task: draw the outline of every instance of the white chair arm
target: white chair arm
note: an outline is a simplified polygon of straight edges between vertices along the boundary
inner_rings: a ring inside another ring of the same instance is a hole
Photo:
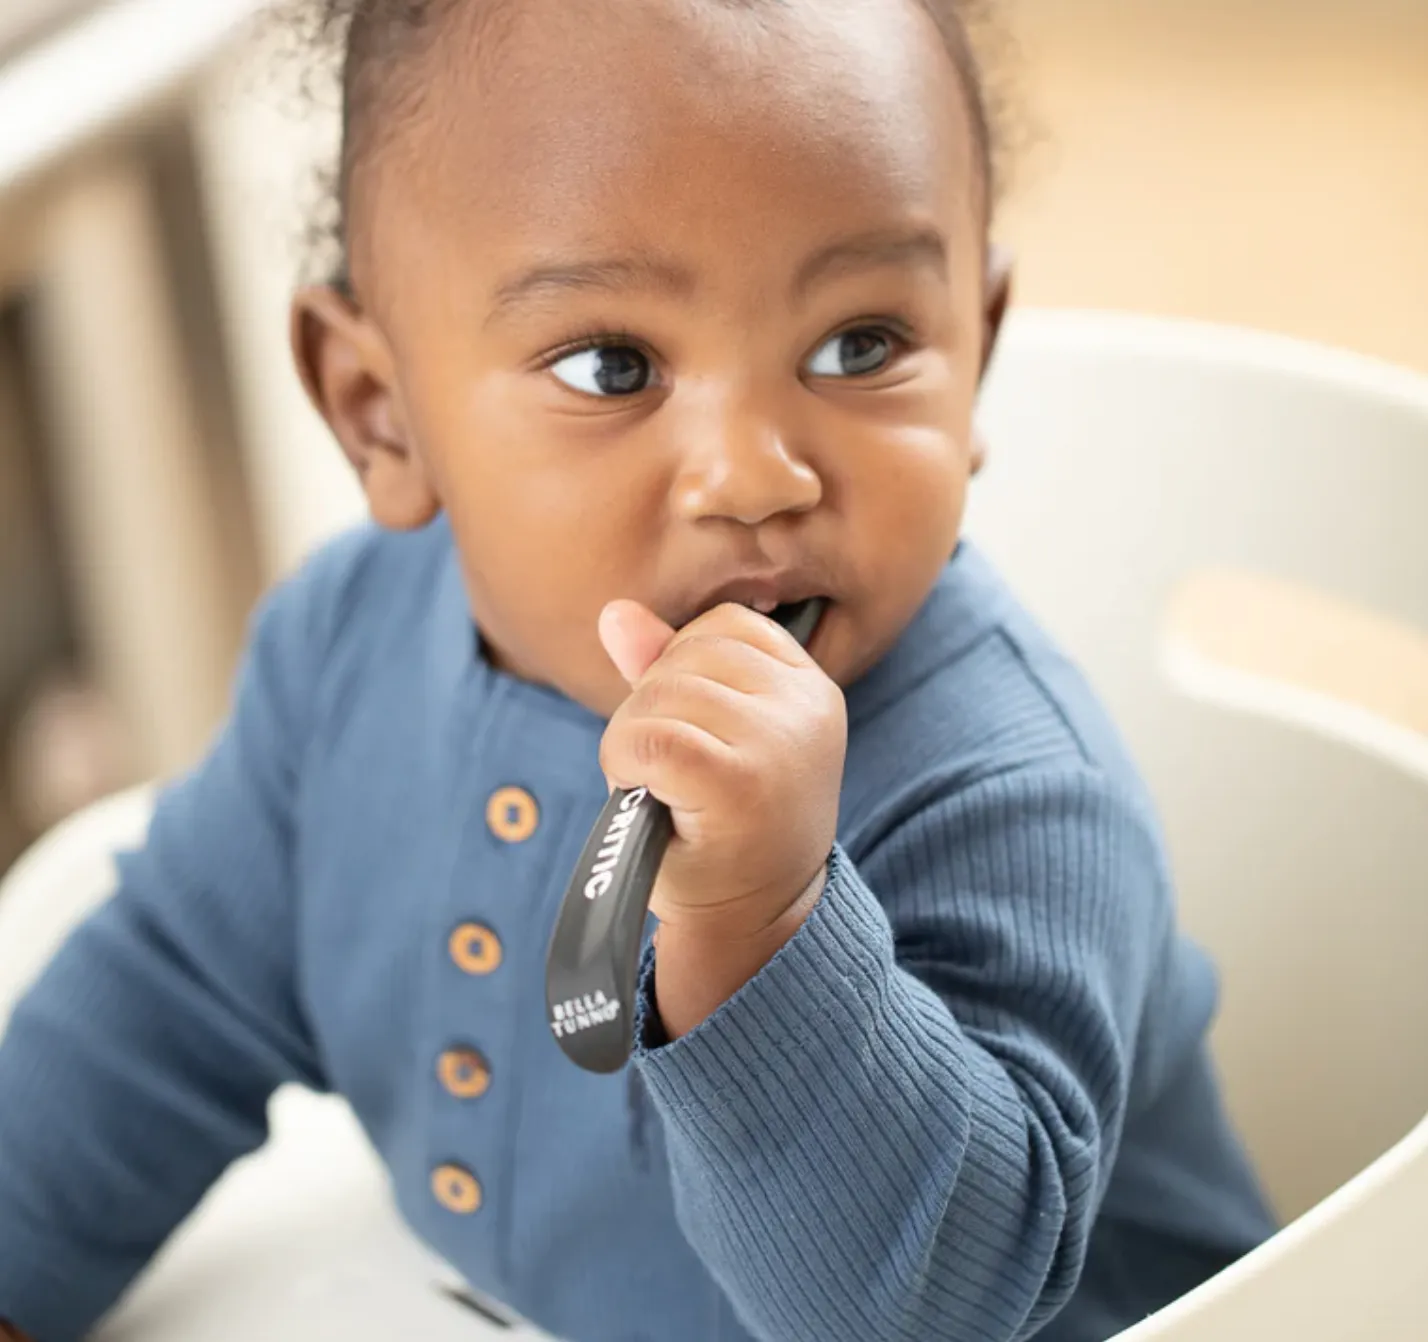
[[[76,924],[110,895],[115,883],[114,853],[142,843],[152,811],[154,791],[146,785],[113,796],[72,816],[38,841],[0,881],[0,1035],[17,998],[24,992]]]
[[[1428,1122],[1426,1118],[1412,1133],[1363,1172],[1251,1254],[1192,1293],[1117,1337],[1115,1342],[1260,1342],[1270,1338],[1311,1338],[1316,1342],[1420,1342],[1424,1334],[1425,1247],[1428,1243]]]

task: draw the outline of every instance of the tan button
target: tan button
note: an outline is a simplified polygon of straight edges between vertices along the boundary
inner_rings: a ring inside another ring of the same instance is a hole
[[[450,935],[449,948],[452,959],[463,972],[474,975],[485,975],[494,972],[502,963],[502,948],[499,940],[489,928],[472,922],[460,926]]]
[[[478,1211],[482,1204],[482,1189],[480,1184],[469,1171],[456,1164],[444,1164],[434,1169],[431,1186],[433,1194],[438,1203],[449,1212],[460,1215],[471,1215]]]
[[[475,1050],[467,1048],[456,1048],[443,1053],[438,1060],[438,1076],[445,1089],[453,1096],[460,1099],[474,1099],[485,1095],[490,1083],[490,1072],[483,1058]]]
[[[516,787],[506,787],[495,792],[488,803],[487,820],[492,833],[505,842],[513,844],[524,842],[533,836],[539,826],[539,809],[534,799],[528,792]]]

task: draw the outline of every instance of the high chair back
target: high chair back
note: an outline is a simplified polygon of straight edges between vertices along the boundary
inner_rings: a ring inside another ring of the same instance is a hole
[[[1297,1342],[1428,1337],[1428,1322],[1412,1288],[1428,1278],[1428,1123],[1428,1072],[1428,546],[1428,379],[1336,352],[1250,333],[1102,313],[1019,313],[1010,324],[979,408],[989,460],[973,491],[967,529],[1085,669],[1127,736],[1162,809],[1187,929],[1213,952],[1223,977],[1223,1009],[1213,1038],[1232,1108],[1280,1214],[1295,1218],[1384,1156],[1383,1162],[1214,1287],[1214,1321],[1184,1308],[1133,1336],[1214,1339],[1294,1337]],[[1269,1301],[1251,1329],[1238,1304]],[[1299,1300],[1294,1328],[1282,1311]],[[1391,1252],[1407,1240],[1412,1262]],[[1376,1309],[1387,1332],[1369,1329]]]

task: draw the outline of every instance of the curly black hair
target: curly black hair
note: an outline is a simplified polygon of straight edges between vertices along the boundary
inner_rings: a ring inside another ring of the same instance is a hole
[[[512,17],[512,0],[291,0],[283,16],[307,46],[329,54],[340,77],[341,145],[336,169],[327,174],[321,191],[320,219],[312,221],[311,242],[323,255],[324,279],[347,289],[347,210],[352,176],[383,130],[399,124],[421,96],[422,82],[415,57],[440,36],[442,20],[458,8],[472,11],[462,16],[477,21],[476,40],[483,43],[495,39],[502,21]],[[993,50],[1004,60],[1008,49],[1007,32],[997,21],[992,0],[915,0],[934,22],[957,69],[967,101],[985,189],[988,216],[1000,194],[1010,139],[1007,100],[999,96],[987,76]],[[780,0],[718,0],[723,4],[748,8]]]

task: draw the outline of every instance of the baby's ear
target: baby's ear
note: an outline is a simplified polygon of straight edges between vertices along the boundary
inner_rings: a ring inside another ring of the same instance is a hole
[[[994,243],[988,247],[983,304],[983,348],[979,377],[984,377],[990,364],[1011,301],[1014,260],[1011,251]]]
[[[983,343],[979,381],[986,376],[1009,307],[1012,291],[1013,257],[1008,249],[993,244],[989,246],[984,286],[983,317]],[[973,476],[979,473],[986,460],[987,445],[975,423],[972,432],[970,469]]]
[[[411,442],[387,343],[375,325],[348,296],[332,286],[321,285],[302,288],[293,299],[291,314],[291,343],[297,370],[311,401],[324,418],[359,476],[374,521],[391,530],[414,530],[428,524],[441,508],[422,461]]]

